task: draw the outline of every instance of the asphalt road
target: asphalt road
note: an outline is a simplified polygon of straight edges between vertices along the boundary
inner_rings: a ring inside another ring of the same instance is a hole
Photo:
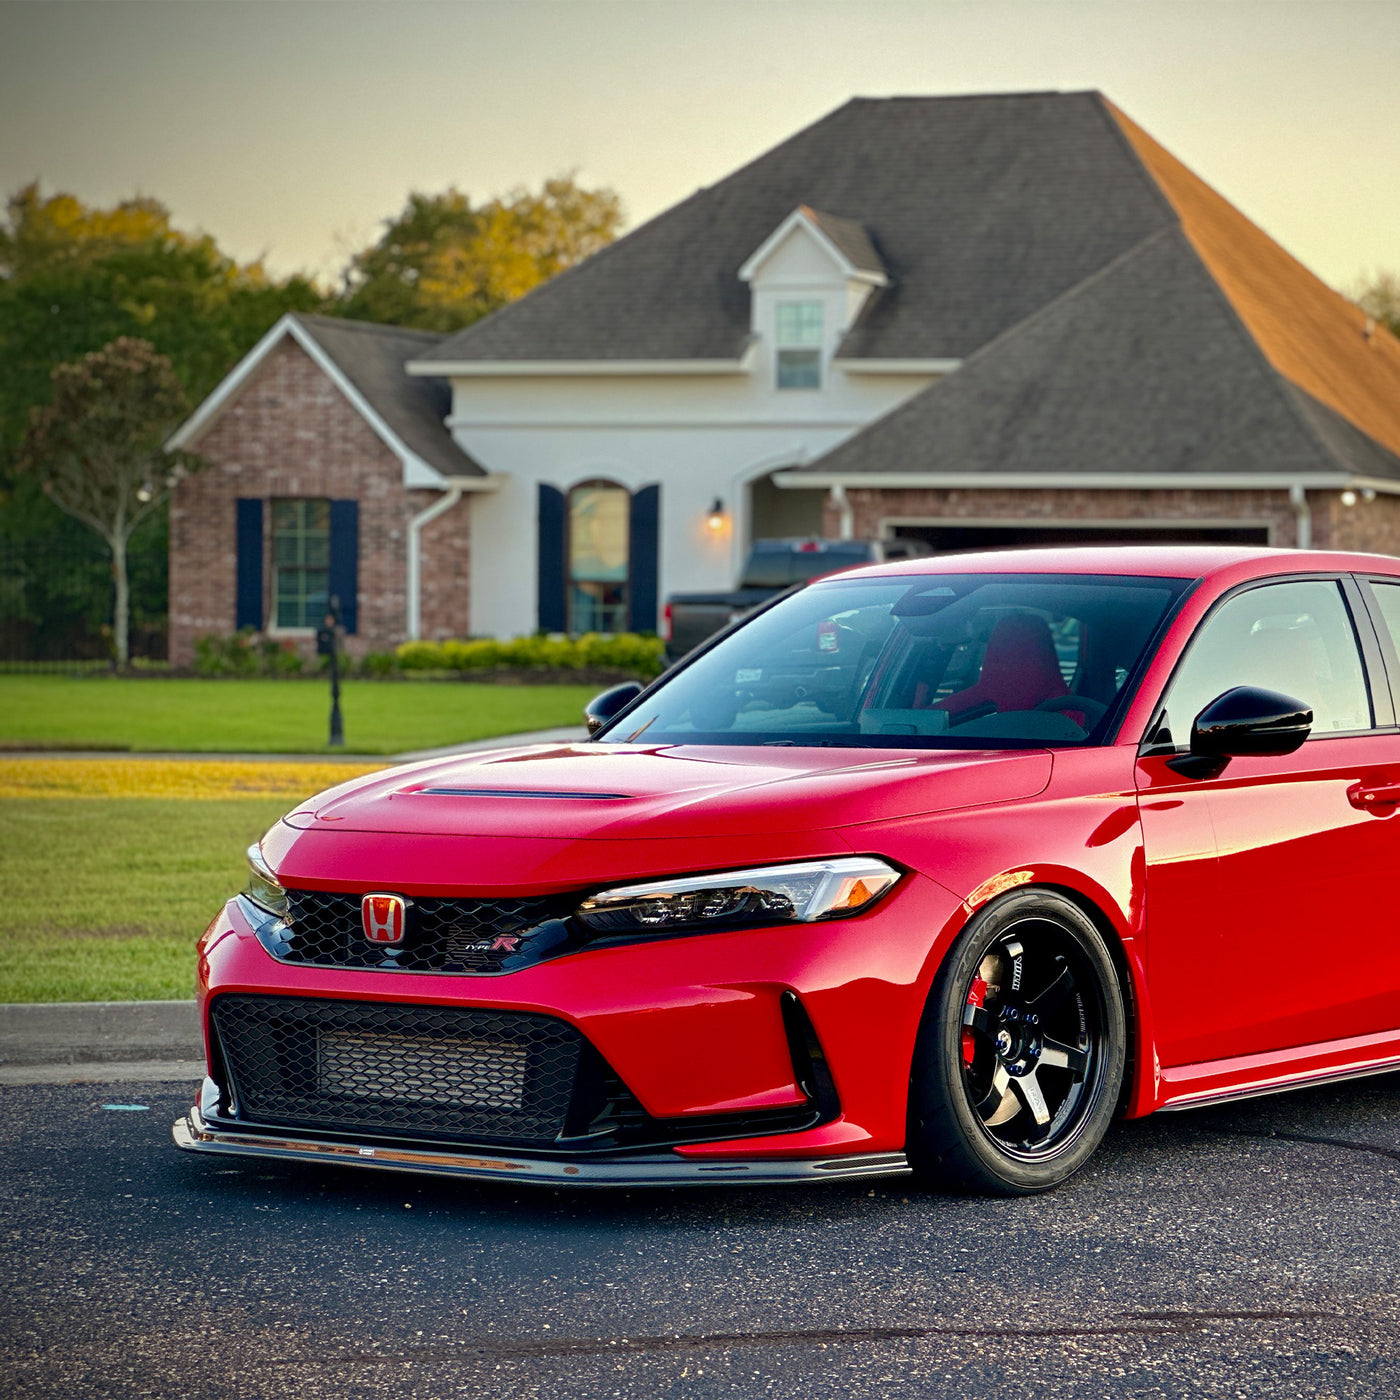
[[[583,1194],[455,1184],[331,1167],[313,1170],[177,1155],[167,1131],[187,1092],[165,1083],[0,1088],[0,1395],[20,1397],[543,1397],[1254,1396],[1344,1397],[1400,1395],[1400,1077],[1391,1076],[1214,1111],[1119,1124],[1087,1172],[1054,1194],[1012,1202],[921,1195],[905,1180],[788,1188]]]

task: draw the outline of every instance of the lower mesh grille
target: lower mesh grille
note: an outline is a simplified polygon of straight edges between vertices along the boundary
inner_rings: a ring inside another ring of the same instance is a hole
[[[241,1120],[254,1123],[547,1146],[563,1133],[586,1041],[572,1026],[549,1016],[482,1009],[232,994],[216,997],[211,1012]]]

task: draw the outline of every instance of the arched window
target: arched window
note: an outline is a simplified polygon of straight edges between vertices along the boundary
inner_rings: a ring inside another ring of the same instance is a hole
[[[568,632],[574,635],[591,631],[612,633],[626,631],[628,626],[629,547],[630,492],[621,487],[601,480],[579,484],[569,491],[567,517],[568,602]]]

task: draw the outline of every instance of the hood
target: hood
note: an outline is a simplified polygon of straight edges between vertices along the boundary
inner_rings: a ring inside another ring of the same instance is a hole
[[[490,751],[395,768],[341,785],[296,809],[284,821],[296,829],[432,836],[517,837],[565,841],[755,837],[816,832],[1031,797],[1048,785],[1053,759],[1048,751],[963,751],[629,745],[582,743]]]

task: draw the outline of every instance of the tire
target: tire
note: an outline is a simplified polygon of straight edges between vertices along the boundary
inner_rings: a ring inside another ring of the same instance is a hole
[[[1100,1142],[1114,1114],[1123,1080],[1127,1035],[1123,996],[1104,936],[1075,904],[1054,892],[1029,889],[1005,896],[977,914],[952,948],[934,983],[917,1040],[911,1073],[907,1154],[919,1180],[939,1189],[1002,1195],[1031,1194],[1056,1187],[1081,1167]]]

